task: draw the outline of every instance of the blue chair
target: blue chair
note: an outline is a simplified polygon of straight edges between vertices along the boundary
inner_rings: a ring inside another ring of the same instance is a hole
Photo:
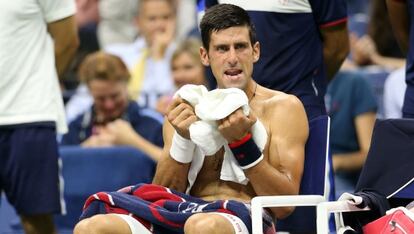
[[[404,205],[414,199],[414,162],[413,158],[414,146],[414,119],[387,119],[385,120],[377,120],[375,124],[369,151],[357,185],[355,191],[358,192],[364,189],[374,190],[386,197],[392,207],[397,206]],[[336,201],[334,202],[324,202],[319,204],[317,209],[318,221],[318,233],[327,233],[327,218],[330,213],[339,214],[343,212],[364,211],[368,211],[368,208],[361,209],[351,204],[347,201]],[[343,228],[344,224],[341,222],[337,222],[337,229]],[[337,217],[337,221],[341,221],[341,219]]]
[[[283,220],[279,220],[276,225],[277,231],[300,232],[316,232],[316,212],[315,208],[318,203],[334,199],[333,177],[331,156],[329,150],[329,136],[330,120],[328,116],[322,116],[314,119],[309,122],[309,136],[305,148],[305,157],[304,168],[299,195],[277,196],[259,196],[252,199],[252,212],[253,234],[257,234],[262,233],[262,209],[265,207],[279,207],[296,206],[295,210],[290,216]]]
[[[155,170],[155,162],[143,153],[133,148],[127,147],[91,148],[85,148],[70,146],[65,146],[60,148],[60,155],[62,162],[62,175],[64,183],[64,198],[66,205],[66,215],[59,215],[55,217],[56,223],[59,230],[72,229],[77,222],[82,210],[83,205],[88,196],[100,191],[115,191],[126,186],[138,183],[151,183]]]

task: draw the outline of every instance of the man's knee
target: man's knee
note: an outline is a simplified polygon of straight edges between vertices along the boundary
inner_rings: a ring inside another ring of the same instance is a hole
[[[74,228],[74,234],[81,234],[88,233],[88,231],[90,224],[89,220],[90,218],[86,219],[84,219],[77,223],[75,227]]]
[[[128,223],[121,218],[115,215],[105,215],[99,214],[101,215],[96,215],[90,218],[82,220],[76,225],[74,230],[74,234],[86,234],[84,233],[93,234],[132,234]]]
[[[190,217],[186,222],[184,228],[184,232],[187,234],[199,233],[200,234],[209,234],[220,233],[225,234],[229,233],[234,233],[232,226],[225,218],[217,214],[199,213],[200,214],[195,214]]]
[[[75,227],[74,230],[74,234],[106,234],[113,233],[112,231],[114,227],[115,225],[116,227],[116,222],[114,222],[112,217],[107,215],[95,215],[93,217],[81,220]]]

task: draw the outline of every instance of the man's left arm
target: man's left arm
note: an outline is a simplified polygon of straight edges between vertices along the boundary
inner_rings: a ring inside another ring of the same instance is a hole
[[[303,171],[304,159],[304,149],[308,136],[308,123],[305,111],[300,101],[296,97],[288,95],[290,97],[280,103],[276,111],[272,113],[273,119],[270,124],[270,139],[267,151],[264,151],[265,159],[255,166],[244,171],[249,179],[257,196],[276,195],[298,195]],[[284,207],[280,208],[275,208],[271,209],[277,218],[283,218],[289,215],[293,211],[294,207]]]
[[[54,41],[55,49],[55,53],[56,67],[59,78],[61,79],[63,74],[72,60],[76,52],[79,45],[78,32],[75,20],[75,16],[73,15],[47,24],[48,30]]]
[[[304,146],[308,136],[308,126],[306,114],[302,104],[296,97],[289,95],[284,100],[280,100],[275,103],[269,103],[267,108],[268,118],[264,117],[261,121],[270,127],[268,134],[270,138],[268,145],[262,153],[250,137],[251,127],[256,120],[252,113],[249,117],[245,117],[240,110],[225,119],[220,121],[218,129],[230,144],[229,145],[241,167],[245,169],[245,173],[249,180],[257,196],[274,195],[295,195],[299,193],[300,183],[303,171],[304,155]],[[271,209],[277,218],[283,218],[290,214],[294,208],[275,208]]]

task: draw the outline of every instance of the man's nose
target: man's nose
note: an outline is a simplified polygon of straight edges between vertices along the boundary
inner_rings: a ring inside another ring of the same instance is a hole
[[[228,52],[228,60],[229,64],[233,66],[237,64],[238,60],[237,53],[235,49],[236,48],[231,47]]]

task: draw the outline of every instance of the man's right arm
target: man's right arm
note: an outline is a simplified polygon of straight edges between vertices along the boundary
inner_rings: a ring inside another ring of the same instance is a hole
[[[163,127],[164,145],[160,160],[158,162],[155,177],[154,175],[153,183],[176,190],[181,192],[185,192],[187,185],[187,178],[189,169],[191,163],[181,163],[177,161],[170,156],[170,150],[172,142],[172,137],[175,131],[171,124],[166,120]]]
[[[170,105],[167,111],[168,114],[164,123],[163,130],[164,146],[161,157],[158,163],[156,173],[153,182],[154,184],[158,184],[178,191],[185,192],[188,181],[188,172],[191,164],[191,160],[188,160],[188,154],[193,153],[193,149],[191,152],[184,152],[188,150],[186,144],[189,144],[189,126],[197,120],[193,108],[187,103],[180,98],[175,98]],[[171,155],[171,152],[175,153],[177,155]]]
[[[392,26],[395,36],[400,46],[401,50],[405,53],[407,53],[409,45],[409,27],[410,27],[408,7],[407,3],[404,1],[390,0],[386,0],[390,22]]]

